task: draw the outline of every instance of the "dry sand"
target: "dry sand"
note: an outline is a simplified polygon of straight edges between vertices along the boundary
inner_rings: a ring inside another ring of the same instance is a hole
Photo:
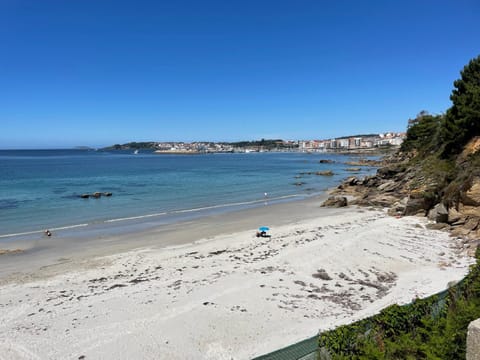
[[[50,262],[33,272],[4,275],[0,280],[0,359],[248,359],[280,348],[312,336],[323,330],[371,315],[393,303],[407,303],[416,297],[423,297],[445,289],[450,281],[462,279],[473,260],[466,256],[461,239],[450,238],[447,233],[425,229],[425,219],[413,217],[398,218],[388,217],[385,212],[357,208],[339,209],[320,209],[316,200],[302,203],[276,205],[238,213],[201,219],[165,230],[161,228],[137,235],[139,248],[108,254],[106,244],[113,244],[115,239],[103,242],[103,257],[70,256],[68,260]],[[260,225],[271,225],[271,238],[255,238],[255,229]]]

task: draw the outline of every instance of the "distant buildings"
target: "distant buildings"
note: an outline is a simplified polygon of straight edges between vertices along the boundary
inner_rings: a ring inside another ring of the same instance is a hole
[[[382,134],[363,135],[323,140],[305,140],[299,142],[299,151],[311,151],[320,152],[335,151],[372,149],[387,146],[399,146],[403,141],[407,133],[386,133]]]
[[[383,134],[378,134],[351,136],[322,140],[267,140],[243,141],[234,143],[212,142],[133,142],[121,145],[117,144],[105,149],[121,150],[142,149],[151,149],[160,154],[189,154],[243,152],[243,153],[258,152],[266,152],[270,151],[281,152],[326,152],[366,150],[389,146],[397,146],[401,144],[406,136],[406,133],[385,133]]]

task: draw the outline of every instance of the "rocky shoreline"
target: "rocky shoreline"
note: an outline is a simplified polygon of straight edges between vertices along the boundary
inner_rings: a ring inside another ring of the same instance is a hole
[[[473,256],[480,241],[480,177],[475,177],[465,184],[455,202],[450,204],[444,199],[444,195],[429,191],[435,184],[422,173],[420,167],[409,166],[409,158],[400,153],[384,159],[376,174],[362,178],[352,176],[343,181],[338,187],[331,191],[331,195],[321,206],[334,207],[341,207],[349,205],[355,205],[379,208],[388,208],[388,214],[395,217],[410,216],[417,216],[426,217],[433,222],[428,225],[431,229],[444,230],[450,232],[451,236],[456,236],[464,239],[464,246],[468,251],[469,255]],[[473,147],[475,151],[479,147]]]

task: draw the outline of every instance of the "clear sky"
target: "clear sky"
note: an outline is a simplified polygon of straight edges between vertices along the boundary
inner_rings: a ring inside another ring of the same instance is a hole
[[[230,141],[266,138],[301,139],[321,139],[353,134],[405,130],[408,119],[424,109],[432,113],[443,113],[451,104],[449,98],[454,81],[470,59],[480,54],[480,0],[273,0],[132,1],[112,0],[0,0],[0,148],[49,148],[85,145],[96,147],[132,141]]]

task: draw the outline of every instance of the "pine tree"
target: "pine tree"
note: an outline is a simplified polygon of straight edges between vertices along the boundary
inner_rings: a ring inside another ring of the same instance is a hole
[[[465,144],[473,137],[480,135],[480,55],[470,61],[461,72],[461,78],[454,82],[454,89],[450,97],[453,105],[447,112],[443,126],[442,137],[445,143],[443,155],[446,157],[459,153]]]

